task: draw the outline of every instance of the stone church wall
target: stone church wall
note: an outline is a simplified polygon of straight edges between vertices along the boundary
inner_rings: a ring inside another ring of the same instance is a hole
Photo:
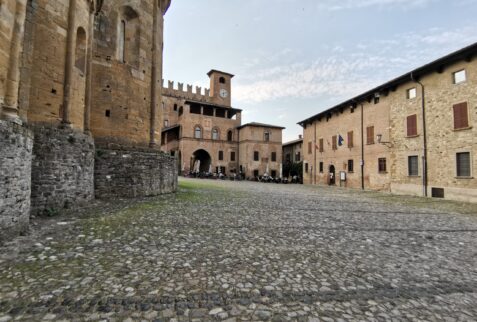
[[[30,181],[32,154],[33,138],[32,132],[24,127],[10,122],[0,121],[0,197],[0,237],[1,241],[28,229],[30,209]]]
[[[151,196],[162,194],[175,192],[177,189],[177,180],[178,172],[175,158],[163,153],[152,150],[139,150],[99,149],[96,151],[95,170],[95,193],[97,198],[107,198],[124,197],[129,198]]]
[[[24,50],[22,57],[20,92],[20,113],[25,121],[27,118],[29,123],[42,123],[59,124],[62,120],[64,91],[66,50],[67,46],[68,20],[68,14],[69,6],[67,1],[40,1],[36,0],[28,2],[26,14]],[[70,118],[72,126],[81,131],[84,126],[85,100],[85,60],[89,10],[87,1],[76,1],[74,33],[75,31],[75,62],[72,72]]]
[[[51,215],[63,209],[78,206],[94,199],[94,143],[92,137],[71,129],[62,129],[49,126],[35,126],[34,131],[35,137],[33,149],[31,200],[31,214],[36,215],[40,214]]]
[[[95,138],[123,145],[147,147],[150,142],[151,120],[151,95],[153,60],[153,1],[143,0],[134,0],[130,1],[108,1],[104,3],[101,13],[97,16],[94,34],[93,87],[92,96],[91,129]],[[162,123],[162,113],[160,113],[160,105],[162,70],[162,50],[159,50],[158,68],[157,91],[153,94],[157,96],[155,121],[157,125],[155,132],[156,141],[160,143],[160,131]],[[159,14],[158,33],[162,40],[162,28],[163,24],[162,15]],[[120,36],[123,27],[125,35]],[[123,53],[121,47],[125,48]]]

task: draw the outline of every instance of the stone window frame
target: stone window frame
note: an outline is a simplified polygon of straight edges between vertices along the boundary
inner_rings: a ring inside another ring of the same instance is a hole
[[[264,133],[264,141],[266,142],[270,142],[272,134],[273,133],[269,130],[265,130]]]
[[[253,155],[253,159],[255,162],[260,161],[260,152],[258,151],[254,151]]]
[[[211,132],[211,139],[215,141],[216,140],[220,140],[220,129],[218,127],[214,127]],[[217,135],[217,136],[215,139],[214,136],[215,132]]]
[[[195,125],[194,128],[194,139],[202,139],[203,137],[203,130],[202,126],[199,125]],[[197,137],[197,131],[199,128],[200,133],[199,136],[201,137]]]
[[[347,167],[348,173],[354,173],[354,161],[353,159],[349,159],[347,163]]]
[[[417,88],[415,87],[411,87],[413,88],[408,88],[406,91],[406,97],[408,100],[412,100],[417,98]],[[411,98],[411,93],[414,93],[412,97]]]
[[[228,129],[227,132],[227,141],[229,142],[233,142],[234,136],[233,130],[232,129]]]
[[[271,153],[271,157],[270,158],[271,162],[277,162],[277,153],[276,151],[272,151]]]
[[[454,85],[457,85],[466,83],[468,79],[467,70],[466,71],[465,67],[454,72],[452,72],[452,81]],[[457,80],[457,76],[463,72],[464,78],[465,79],[458,82]]]
[[[383,174],[384,174],[388,173],[387,168],[388,167],[387,162],[387,158],[385,157],[381,157],[379,158],[378,159],[378,173]],[[382,168],[382,165],[384,165],[384,168]]]
[[[454,163],[455,178],[458,179],[473,179],[473,158],[471,150],[467,149],[460,149],[455,151]],[[469,155],[469,176],[459,176],[458,168],[457,155],[459,154],[463,154],[465,153]]]
[[[297,151],[295,155],[295,162],[301,162],[301,152]]]
[[[421,176],[420,175],[421,168],[419,164],[420,156],[417,154],[408,154],[407,157],[406,162],[407,160],[407,175],[408,177],[412,177],[416,178]],[[411,169],[410,164],[411,158],[417,158],[417,174],[411,173]]]

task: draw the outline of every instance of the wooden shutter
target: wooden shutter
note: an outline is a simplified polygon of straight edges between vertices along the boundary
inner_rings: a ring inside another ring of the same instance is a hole
[[[319,152],[324,152],[324,141],[321,137],[321,139],[319,139]]]
[[[337,136],[332,136],[332,148],[333,150],[337,150]]]
[[[348,134],[348,148],[352,148],[354,146],[353,137],[353,131],[349,131]]]
[[[407,135],[408,137],[417,135],[417,115],[415,114],[407,117]]]
[[[310,142],[312,141],[308,142],[308,154],[312,154],[312,142]]]
[[[460,129],[469,127],[468,122],[467,102],[457,104],[453,106],[454,118],[454,129]]]
[[[374,144],[374,126],[369,126],[371,127],[367,127],[367,144]]]

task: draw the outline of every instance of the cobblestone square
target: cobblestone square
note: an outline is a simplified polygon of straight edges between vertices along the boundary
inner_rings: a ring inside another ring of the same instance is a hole
[[[337,321],[477,321],[477,218],[475,205],[321,187],[182,179],[178,194],[134,201],[124,200],[93,203],[82,211],[47,219],[35,219],[30,234],[16,239],[0,248],[0,321],[20,320],[111,321]]]

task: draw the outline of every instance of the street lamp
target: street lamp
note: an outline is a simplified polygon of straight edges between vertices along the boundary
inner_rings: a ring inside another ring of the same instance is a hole
[[[391,145],[391,142],[383,141],[382,140],[382,134],[377,134],[377,136],[376,136],[378,144],[380,144],[387,145],[387,144]]]

